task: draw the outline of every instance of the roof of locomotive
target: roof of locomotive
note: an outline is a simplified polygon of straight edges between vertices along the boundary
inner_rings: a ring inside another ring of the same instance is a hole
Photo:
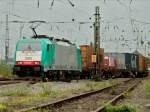
[[[30,43],[34,42],[32,43],[37,42],[51,44],[56,44],[64,46],[77,46],[74,44],[70,43],[67,41],[68,42],[62,41],[60,40],[66,40],[64,39],[57,40],[59,39],[55,40],[57,39],[51,39],[47,37],[43,36],[43,39],[42,36],[40,38],[34,38],[36,37],[28,38],[24,37],[17,42],[17,45],[21,43],[29,43],[30,41]]]
[[[48,40],[50,39],[44,38],[40,39],[36,38],[26,38],[24,37],[17,42],[19,43],[25,43],[32,42],[30,43],[34,42],[32,43],[37,42],[39,42],[44,43],[42,42],[52,44],[54,43],[51,41]]]

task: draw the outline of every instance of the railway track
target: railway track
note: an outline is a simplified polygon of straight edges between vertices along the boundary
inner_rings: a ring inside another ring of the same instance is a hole
[[[35,78],[28,77],[24,78],[0,78],[0,86],[5,85],[13,84],[20,83],[27,82],[31,84],[34,84],[41,81],[39,78]]]
[[[8,85],[11,84],[22,83],[19,81],[0,81],[0,86],[4,85]]]
[[[20,112],[27,112],[31,110],[38,110],[42,111],[57,112],[103,112],[106,106],[111,103],[115,103],[118,99],[123,98],[125,92],[127,92],[131,90],[135,87],[136,87],[138,83],[139,83],[141,79],[132,79],[125,81],[122,83],[109,87],[107,87],[103,89],[95,91],[85,93],[75,96],[57,101],[56,101],[52,103],[43,104],[36,107],[19,110],[17,111]]]
[[[124,84],[126,85],[123,85],[119,86],[124,88],[123,89],[118,91],[117,89],[117,92],[114,92],[115,95],[116,93],[116,96],[112,98],[112,99],[108,101],[103,105],[91,112],[105,112],[105,107],[110,104],[116,104],[118,100],[119,101],[121,99],[125,98],[125,95],[129,92],[133,90],[141,81],[140,79],[136,80],[135,79],[135,83],[133,79],[130,85],[130,82],[129,85],[127,81],[127,83]],[[121,88],[117,88],[119,89]]]

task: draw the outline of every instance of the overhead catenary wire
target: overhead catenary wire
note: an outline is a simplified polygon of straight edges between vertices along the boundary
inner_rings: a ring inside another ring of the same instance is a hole
[[[140,23],[144,25],[150,25],[150,22],[143,21],[136,19],[132,19],[132,21]]]
[[[75,6],[76,5],[69,0],[67,0],[72,7],[74,8]]]
[[[90,21],[91,17],[87,16],[89,15],[92,16],[87,12],[74,5],[74,6],[73,8],[71,4],[71,8],[78,13],[83,14],[81,15],[85,17],[85,15],[87,19],[88,17]],[[60,2],[66,6],[67,6],[66,2],[63,0],[61,0],[57,1]],[[73,3],[72,2],[72,4],[73,4]]]
[[[13,20],[11,21],[7,21],[10,23],[37,23],[35,22],[44,23],[48,23],[46,24],[51,23],[65,24],[73,23],[71,24],[89,24],[93,23],[91,24],[95,23],[91,21],[52,21],[38,20],[25,21],[17,20]],[[115,21],[120,21],[118,20],[126,19],[122,17],[118,18],[115,18],[109,21],[101,20],[101,23],[106,24],[104,23],[108,24],[111,23],[115,23]],[[14,16],[25,19],[24,17],[19,16],[15,14],[12,15]],[[1,21],[4,22],[6,21]]]
[[[59,27],[59,24],[79,24],[80,26],[86,24],[93,24],[93,22],[89,21],[90,22],[86,21],[81,22],[79,21],[73,21],[75,22],[70,21],[66,22],[68,21],[59,21],[61,22],[57,21],[52,21],[50,22],[49,20],[49,23],[47,20],[46,24],[48,22],[48,24],[52,24],[53,27],[53,24],[58,24]],[[25,23],[23,24],[27,23],[30,24],[31,22],[28,23],[28,21],[24,22],[26,21],[20,22],[22,21],[18,22],[17,21],[15,22],[16,21],[10,23],[17,23],[21,24]],[[142,23],[140,24],[147,25],[147,21],[146,24],[142,22],[143,23],[139,22],[133,20],[133,22]],[[107,21],[102,21],[102,24],[106,24]],[[108,21],[108,23],[114,23],[114,21],[110,22],[112,21]],[[76,8],[79,8],[77,7],[72,8],[76,10]],[[129,0],[131,3],[130,4],[134,1],[130,0],[132,1]],[[45,23],[43,22],[41,21],[41,23]],[[54,0],[53,0],[53,4],[54,2]],[[104,1],[107,2],[107,0]],[[124,0],[121,1],[121,0],[120,1],[123,3],[122,1]],[[68,5],[67,2],[66,5]],[[110,25],[109,28],[110,30]],[[56,0],[55,1],[56,3]],[[68,0],[66,0],[66,1],[67,1]],[[72,1],[71,0],[71,2],[72,2]],[[54,7],[54,4],[53,5]],[[16,15],[16,17],[17,17],[17,16]],[[148,24],[149,24],[149,23],[148,22]]]

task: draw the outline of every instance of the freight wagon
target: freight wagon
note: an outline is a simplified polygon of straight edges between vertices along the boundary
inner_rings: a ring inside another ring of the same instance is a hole
[[[85,78],[92,78],[95,73],[96,69],[100,69],[100,70],[102,69],[104,65],[103,66],[104,62],[103,64],[104,60],[104,50],[103,48],[99,48],[99,58],[100,60],[99,65],[97,65],[92,61],[92,57],[94,54],[94,48],[92,46],[88,45],[80,45],[81,54],[82,58],[82,77]]]
[[[147,69],[146,58],[143,56],[139,54],[131,53],[105,53],[104,60],[104,68],[102,70],[102,78],[119,77],[142,77],[147,74]]]
[[[147,58],[140,54],[139,55],[139,62],[138,60],[139,64],[138,62],[139,67],[138,68],[138,72],[139,76],[147,76],[148,75],[148,71]]]
[[[116,60],[117,62],[116,57],[113,57],[112,54],[107,54],[109,53],[105,54],[104,55],[104,67],[102,68],[101,77],[104,79],[113,77],[113,74],[117,74],[118,70],[117,72],[117,64]]]
[[[57,79],[59,80],[61,78],[68,79],[68,80],[75,76],[80,74],[82,70],[81,65],[81,58],[80,49],[76,47],[77,46],[73,44],[67,40],[63,39],[57,39],[51,38],[43,35],[39,35],[35,37],[30,38],[32,39],[27,39],[25,38],[18,41],[16,46],[15,57],[14,56],[15,62],[13,72],[19,76],[35,76],[39,77],[40,76],[44,81],[46,78],[53,79]]]

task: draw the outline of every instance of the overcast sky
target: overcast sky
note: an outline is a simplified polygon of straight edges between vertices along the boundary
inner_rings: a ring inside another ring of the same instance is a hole
[[[6,17],[7,11],[9,14],[9,21],[21,21],[26,23],[15,23],[9,22],[9,27],[10,49],[10,56],[12,56],[14,51],[16,42],[22,37],[19,36],[24,36],[30,38],[33,34],[30,28],[31,24],[26,22],[37,20],[45,21],[49,22],[48,24],[42,23],[38,26],[36,30],[38,34],[44,34],[55,37],[60,38],[66,38],[74,42],[78,45],[83,44],[88,44],[93,41],[93,27],[95,9],[95,5],[100,7],[101,21],[101,45],[105,50],[107,52],[133,52],[137,48],[141,53],[145,54],[145,45],[146,49],[148,55],[148,48],[146,41],[150,40],[150,17],[149,13],[150,9],[150,0],[54,0],[53,6],[51,7],[52,0],[39,0],[39,6],[38,4],[38,0],[0,0],[0,53],[3,57],[4,55],[6,28]],[[74,23],[55,23],[58,22],[72,22],[72,19],[74,19]],[[88,23],[82,24],[79,22],[90,22]],[[20,30],[23,25],[22,33],[20,33]],[[75,5],[72,7],[71,3]]]

